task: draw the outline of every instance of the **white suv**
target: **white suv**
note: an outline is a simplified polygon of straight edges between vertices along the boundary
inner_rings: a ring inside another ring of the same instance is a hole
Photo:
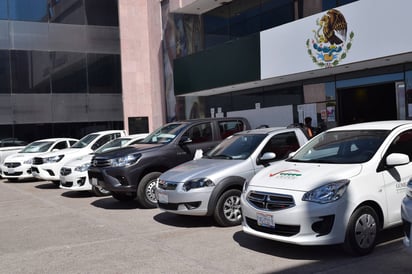
[[[94,151],[106,143],[119,137],[126,135],[124,130],[110,130],[106,131],[101,131],[88,134],[82,138],[71,147],[63,150],[45,153],[33,158],[33,163],[31,167],[31,170],[34,177],[43,180],[48,180],[59,186],[60,184],[60,170],[64,164],[72,160],[86,155]]]
[[[412,228],[412,179],[408,182],[406,195],[402,203],[401,212],[405,237],[404,236],[403,242],[406,247],[408,251],[412,253],[412,240],[411,236]]]
[[[407,183],[412,176],[412,121],[381,121],[344,126],[331,129],[313,138],[296,152],[291,158],[278,162],[259,172],[245,185],[241,198],[243,220],[242,224],[244,232],[260,237],[300,245],[325,245],[342,243],[346,250],[355,255],[363,255],[373,251],[378,233],[382,229],[401,224],[401,202],[405,195]]]
[[[1,167],[3,173],[3,177],[11,181],[16,181],[20,179],[24,179],[33,178],[31,171],[31,167],[34,156],[35,157],[46,152],[56,151],[68,148],[79,140],[71,138],[49,138],[35,141],[29,144],[19,151],[6,157]]]
[[[94,154],[103,152],[130,145],[137,143],[141,140],[145,138],[148,134],[136,134],[117,138],[111,141],[102,146],[94,152],[70,161],[63,166],[60,171],[60,188],[68,190],[79,191],[89,191],[93,192],[97,196],[104,196],[110,194],[110,192],[105,190],[101,187],[96,185],[91,185],[88,176],[87,171],[91,163],[91,160]]]

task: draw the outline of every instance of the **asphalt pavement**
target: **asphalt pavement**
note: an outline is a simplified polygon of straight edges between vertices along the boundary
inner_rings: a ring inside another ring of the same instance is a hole
[[[180,216],[163,212],[158,209],[140,209],[136,202],[121,203],[110,197],[96,197],[87,192],[75,192],[56,188],[51,182],[43,181],[9,182],[0,178],[0,273],[176,273],[380,273],[412,273],[412,254],[407,253],[402,243],[402,231],[400,227],[388,230],[381,234],[378,245],[372,254],[361,257],[353,257],[345,254],[339,246],[306,247],[280,243],[259,238],[243,233],[240,226],[226,228],[218,227],[212,218],[202,217]]]

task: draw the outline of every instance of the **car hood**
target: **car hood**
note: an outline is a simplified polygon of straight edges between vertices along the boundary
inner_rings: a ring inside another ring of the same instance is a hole
[[[332,182],[343,179],[349,179],[357,175],[362,171],[362,164],[326,164],[304,163],[299,163],[283,161],[274,164],[262,170],[255,175],[250,182],[248,186],[255,186],[268,188],[284,189],[302,191],[309,191],[330,182]]]
[[[86,147],[82,148],[68,148],[50,152],[47,152],[40,155],[38,156],[43,158],[56,156],[61,155],[65,155],[66,160],[68,158],[70,158],[81,157],[90,153],[93,152],[90,148]]]
[[[45,152],[40,152],[38,153],[18,153],[10,155],[5,159],[5,162],[20,161],[24,161],[30,159],[39,155]]]
[[[237,165],[241,163],[246,160],[233,160],[211,159],[203,159],[193,160],[182,164],[169,170],[161,175],[160,178],[166,180],[176,182],[184,182],[191,179],[198,178],[205,178],[223,171],[230,176],[230,169]]]
[[[96,157],[108,158],[112,158],[121,157],[132,153],[136,153],[156,149],[162,146],[164,146],[164,144],[135,144],[137,145],[132,145],[124,147],[118,148],[108,151],[100,153],[95,153]]]
[[[93,156],[93,154],[88,154],[81,157],[77,157],[74,159],[70,161],[65,164],[64,163],[64,167],[74,167],[81,166],[87,163],[90,163]]]

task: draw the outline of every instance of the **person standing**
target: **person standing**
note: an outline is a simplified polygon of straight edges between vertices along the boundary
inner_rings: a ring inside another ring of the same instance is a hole
[[[312,118],[308,116],[309,117],[305,117],[304,121],[304,125],[308,138],[312,138],[315,135],[314,130],[312,126]]]

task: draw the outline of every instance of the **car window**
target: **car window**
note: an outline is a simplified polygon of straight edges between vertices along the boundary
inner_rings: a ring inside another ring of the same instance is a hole
[[[70,139],[69,144],[70,147],[74,145],[77,141],[75,140],[71,140]]]
[[[159,128],[149,135],[143,140],[142,139],[141,143],[150,144],[164,144],[172,142],[180,133],[184,129],[185,125],[186,124],[178,123],[171,123],[163,126]]]
[[[67,148],[67,142],[65,141],[61,141],[54,145],[53,149],[52,147],[52,150],[56,149],[58,150],[62,149]]]
[[[244,124],[242,121],[238,120],[234,120],[232,121],[220,121],[218,122],[220,133],[221,138],[224,139],[232,135],[237,132],[243,131],[244,129]]]
[[[286,133],[281,133],[274,136],[270,139],[263,149],[260,155],[262,156],[264,153],[268,152],[272,152],[276,154],[276,159],[284,159],[288,157],[290,153],[296,151],[299,147],[299,142],[296,136],[295,132],[284,132]]]
[[[97,134],[90,134],[88,135],[87,135],[82,138],[74,144],[73,143],[72,148],[81,148],[85,147],[96,139],[99,135]]]
[[[267,135],[265,134],[239,134],[237,135],[233,135],[227,138],[206,154],[206,158],[223,159],[238,159],[243,160],[248,158],[256,149],[262,141]]]
[[[289,160],[299,162],[328,163],[336,163],[340,164],[355,163],[360,163],[368,161],[372,158],[375,153],[389,133],[387,130],[351,130],[347,131],[332,131],[323,133],[315,137]]]
[[[32,143],[31,143],[25,147],[24,148],[24,149],[19,152],[21,153],[31,153],[46,152],[52,146],[53,142],[47,141],[36,141]]]
[[[211,141],[213,140],[211,124],[210,122],[207,122],[190,127],[183,135],[191,139],[193,144],[194,143],[200,143],[204,142]]]
[[[116,134],[108,134],[103,136],[102,136],[93,144],[92,149],[95,150],[97,149],[108,142],[116,138]]]
[[[387,154],[388,155],[391,153],[403,153],[408,155],[411,160],[412,158],[412,130],[408,130],[408,131],[403,132],[396,137],[391,144],[388,149]]]

